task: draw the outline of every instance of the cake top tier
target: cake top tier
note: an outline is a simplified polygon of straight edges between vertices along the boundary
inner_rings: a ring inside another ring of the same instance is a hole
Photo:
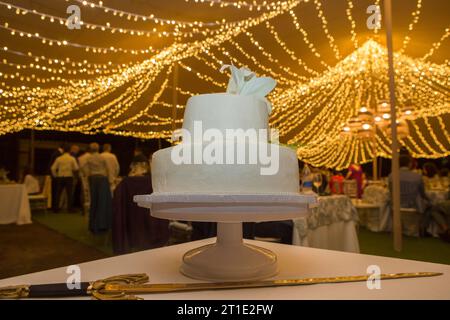
[[[225,134],[225,129],[253,129],[257,130],[262,129],[268,129],[268,118],[267,105],[265,100],[259,97],[252,95],[240,95],[225,93],[217,93],[213,94],[205,94],[192,97],[188,100],[184,116],[183,128],[194,134],[194,125],[200,123],[203,131],[210,129],[215,129],[219,130]]]
[[[224,65],[220,71],[229,68],[231,73],[226,93],[205,94],[191,97],[187,103],[184,116],[183,128],[185,132],[180,135],[189,135],[195,141],[203,140],[203,132],[210,129],[217,130],[222,134],[226,135],[228,130],[253,130],[258,131],[258,137],[262,137],[267,138],[268,128],[268,117],[271,111],[271,103],[266,99],[266,95],[272,91],[276,85],[276,81],[269,77],[257,77],[255,73],[244,67],[238,68],[233,65]],[[175,131],[174,137],[179,136]]]

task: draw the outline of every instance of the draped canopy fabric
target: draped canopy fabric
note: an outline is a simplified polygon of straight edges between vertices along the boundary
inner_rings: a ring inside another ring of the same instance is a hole
[[[296,146],[299,158],[317,166],[343,168],[354,162],[364,163],[376,156],[390,157],[390,139],[388,130],[377,129],[372,137],[343,134],[343,129],[358,113],[362,106],[373,106],[389,98],[386,50],[384,44],[384,29],[372,29],[369,22],[374,13],[369,9],[374,3],[382,5],[382,1],[327,0],[233,1],[206,0],[201,2],[180,0],[168,1],[74,1],[80,8],[81,29],[69,29],[68,3],[64,1],[20,1],[0,0],[0,56],[0,135],[25,129],[76,131],[90,134],[99,132],[145,138],[170,138],[172,131],[181,126],[185,102],[191,95],[225,91],[230,74],[218,72],[223,63],[247,67],[259,76],[268,76],[277,80],[277,88],[267,97],[272,105],[270,125],[279,130],[281,142]],[[410,133],[400,141],[414,156],[435,158],[450,155],[450,105],[448,51],[450,2],[429,0],[400,0],[393,3],[396,92],[398,113],[407,105],[415,116],[406,120]]]

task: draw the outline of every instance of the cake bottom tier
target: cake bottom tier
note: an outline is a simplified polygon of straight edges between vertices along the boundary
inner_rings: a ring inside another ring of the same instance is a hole
[[[243,164],[209,164],[205,163],[197,164],[176,164],[177,161],[173,161],[173,153],[175,146],[157,151],[153,156],[151,169],[152,179],[153,192],[197,193],[279,193],[288,192],[299,193],[299,178],[298,161],[295,151],[289,148],[280,145],[277,149],[277,156],[272,155],[272,161],[270,165],[257,160],[256,164],[252,164],[247,161]]]

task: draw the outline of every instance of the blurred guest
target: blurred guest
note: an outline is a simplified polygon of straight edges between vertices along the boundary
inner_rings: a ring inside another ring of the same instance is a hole
[[[64,153],[63,149],[64,145],[60,145],[52,154],[50,158],[50,161],[48,167],[48,174],[51,175],[51,196],[52,208],[57,208],[59,205],[59,203],[56,203],[56,193],[57,189],[56,182],[56,178],[52,173],[51,167],[57,158],[63,154]]]
[[[447,199],[438,203],[431,208],[431,216],[438,226],[440,227],[441,231],[438,235],[443,241],[450,242],[450,231],[448,222],[450,221],[450,192],[448,192]]]
[[[88,150],[80,150],[79,156],[78,156],[77,160],[79,164],[80,168],[84,167],[86,163],[87,159],[90,155],[90,151],[88,147]]]
[[[73,189],[73,195],[74,207],[79,207],[80,205],[80,196],[82,189],[80,178],[79,174],[75,175],[74,174]],[[78,157],[80,154],[80,148],[78,145],[74,144],[70,146],[70,154],[76,161],[80,168],[80,165],[78,161]]]
[[[110,228],[112,219],[112,197],[108,179],[109,174],[107,165],[105,160],[99,153],[99,145],[96,143],[91,143],[89,147],[90,155],[86,160],[86,162],[83,168],[83,174],[88,176],[89,182],[90,196],[89,227],[90,231],[95,234],[103,231],[107,231]]]
[[[73,184],[74,176],[75,172],[79,169],[77,162],[69,153],[69,148],[67,144],[63,148],[63,154],[56,159],[51,167],[52,175],[55,179],[56,183],[55,201],[53,203],[53,211],[58,212],[59,210],[60,198],[63,191],[65,190],[67,195],[67,205],[69,211],[73,211]]]
[[[440,183],[441,187],[445,190],[447,190],[450,186],[449,170],[446,168],[444,168],[439,171],[439,175]]]
[[[80,152],[80,147],[77,145],[71,145],[70,150],[70,155],[74,157],[76,160]]]
[[[90,199],[89,182],[88,177],[86,174],[85,170],[80,170],[81,190],[81,201],[83,210],[83,214],[87,214],[89,212],[90,204]],[[80,155],[78,158],[79,167],[81,168],[85,168],[86,163],[88,158],[89,158],[90,154],[89,149],[88,151],[82,150],[80,150]]]
[[[428,162],[423,165],[423,172],[424,176],[425,186],[428,189],[439,189],[443,186],[440,185],[440,181],[438,173],[438,169],[435,163],[431,162]]]
[[[63,154],[64,152],[64,150],[65,144],[62,144],[53,152],[50,158],[49,170],[51,174],[51,167],[57,158]]]
[[[333,170],[333,174],[331,178],[330,179],[329,185],[331,193],[332,194],[343,194],[344,192],[344,180],[345,180],[343,175],[342,172],[335,170]]]
[[[422,176],[416,173],[411,170],[411,158],[406,155],[401,155],[399,158],[399,163],[400,169],[399,173],[400,187],[400,204],[401,208],[409,208],[416,209],[421,216],[419,229],[422,236],[429,222],[429,218],[428,211],[429,213],[430,202],[425,193],[424,182]],[[388,179],[390,191],[392,195],[392,174],[390,174]]]
[[[38,194],[40,191],[39,181],[34,177],[32,170],[28,167],[25,167],[23,175],[24,179],[23,180],[23,184],[24,184],[28,194]]]
[[[117,158],[115,154],[111,153],[111,149],[112,149],[110,144],[104,144],[103,147],[103,151],[100,155],[105,159],[108,169],[109,177],[108,177],[110,185],[111,190],[113,191],[115,186],[116,181],[119,175],[120,169],[120,167]]]
[[[357,198],[361,198],[362,196],[365,178],[364,177],[364,173],[361,165],[357,164],[351,164],[348,170],[347,174],[346,179],[351,179],[356,181],[357,189]]]
[[[130,165],[130,171],[128,175],[129,176],[139,176],[148,175],[150,172],[150,165],[149,158],[148,158],[143,154],[141,149],[137,148],[135,151],[135,154]]]

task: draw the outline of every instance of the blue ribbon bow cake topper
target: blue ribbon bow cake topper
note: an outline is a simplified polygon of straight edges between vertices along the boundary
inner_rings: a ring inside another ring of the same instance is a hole
[[[231,94],[246,95],[254,95],[264,100],[266,103],[268,111],[268,114],[270,114],[272,108],[271,103],[264,97],[274,89],[276,85],[276,81],[272,78],[268,77],[257,77],[255,73],[248,69],[244,67],[238,68],[232,64],[230,65],[223,65],[220,70],[222,73],[225,69],[229,68],[231,72],[231,75],[226,92]]]

